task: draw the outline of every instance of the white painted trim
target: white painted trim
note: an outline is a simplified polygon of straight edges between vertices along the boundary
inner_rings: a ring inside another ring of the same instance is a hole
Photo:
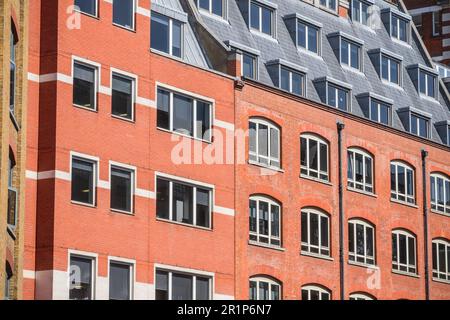
[[[108,284],[108,299],[109,297],[109,288],[110,270],[110,266],[111,262],[115,262],[120,264],[127,265],[129,266],[131,270],[130,275],[131,279],[130,280],[130,300],[134,300],[136,295],[135,291],[136,289],[136,260],[114,256],[108,256],[107,274]]]
[[[151,13],[150,15],[150,10],[139,6],[138,5],[136,13],[140,14],[146,17],[150,17]]]
[[[36,272],[32,270],[25,270],[24,268],[23,273],[23,278],[27,279],[31,279],[35,280],[36,278]]]
[[[234,131],[235,129],[235,127],[233,123],[223,121],[218,119],[214,119],[214,123],[213,125],[218,127],[223,128],[227,130]]]
[[[435,6],[430,6],[414,9],[408,10],[408,13],[412,16],[418,15],[421,14],[434,12],[442,10],[442,8],[441,6],[433,5]]]
[[[95,299],[103,298],[105,292],[99,292],[99,283],[101,280],[98,274],[98,254],[96,253],[70,249],[68,249],[67,262],[67,269],[66,274],[67,278],[66,282],[67,286],[67,297],[69,297],[70,287],[70,262],[71,256],[76,256],[80,257],[91,258],[94,264],[93,269],[94,271],[92,275],[92,300],[97,300]]]
[[[131,173],[131,209],[128,213],[133,213],[135,209],[135,201],[134,197],[136,193],[137,185],[137,168],[134,166],[110,160],[109,163],[109,180],[108,185],[110,189],[111,183],[111,179],[112,167],[114,167],[128,171]],[[110,209],[114,210],[113,208]]]
[[[211,184],[206,183],[190,179],[177,176],[160,172],[156,171],[155,172],[155,186],[157,177],[166,178],[170,180],[173,180],[190,184],[201,187],[210,188],[208,189],[214,190],[215,186]]]
[[[189,96],[189,97],[207,102],[210,102],[214,107],[215,103],[215,99],[208,97],[203,96],[186,90],[180,89],[176,87],[166,84],[157,81],[155,84],[155,88],[156,92],[155,91],[155,96],[157,96],[157,92],[158,88],[166,89],[173,92]]]
[[[216,213],[235,217],[235,211],[234,209],[218,206],[215,205],[213,208],[213,212]]]

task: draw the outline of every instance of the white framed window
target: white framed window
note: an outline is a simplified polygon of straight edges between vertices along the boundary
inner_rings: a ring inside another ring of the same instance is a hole
[[[205,141],[211,143],[212,119],[213,115],[212,106],[212,102],[199,98],[195,98],[190,95],[178,92],[161,87],[157,87],[157,127],[163,129]]]
[[[369,300],[375,300],[371,295],[364,293],[353,293],[349,295],[349,300],[362,300],[360,301]]]
[[[433,31],[433,36],[439,36],[441,33],[441,11],[434,11],[432,14],[432,22],[433,28],[432,33]]]
[[[320,54],[320,47],[321,35],[320,28],[304,21],[297,19],[297,46],[318,55]]]
[[[92,110],[97,110],[98,81],[99,77],[98,72],[98,67],[80,61],[74,60],[73,65],[73,104],[75,106]]]
[[[113,0],[113,24],[120,26],[127,29],[134,30],[135,28],[136,0]]]
[[[183,56],[183,38],[184,40],[183,27],[184,23],[180,21],[176,20],[152,11],[151,14],[151,48],[164,53],[180,58]]]
[[[430,178],[431,182],[430,184],[431,204],[431,209],[437,212],[446,214],[450,216],[450,178],[442,174],[437,173],[433,173]]]
[[[330,218],[326,213],[312,208],[305,208],[301,210],[301,251],[303,252],[321,256],[329,257],[331,256],[330,243]]]
[[[418,81],[419,81],[418,85],[419,93],[427,97],[436,98],[436,94],[437,76],[428,72],[425,71],[419,68],[419,77]]]
[[[410,112],[410,133],[425,138],[429,138],[430,136],[430,124],[429,119],[425,117],[415,113]]]
[[[365,265],[375,265],[375,231],[374,227],[370,224],[362,220],[356,219],[350,219],[348,225],[349,247],[349,261]]]
[[[355,69],[359,71],[361,70],[362,63],[361,62],[362,58],[361,57],[361,45],[347,39],[343,37],[340,37],[340,63],[345,66]]]
[[[156,183],[157,196],[156,203],[156,214],[157,218],[175,222],[205,228],[211,228],[212,224],[212,188],[199,185],[192,182],[170,179],[163,176],[157,176]]]
[[[323,139],[315,135],[309,134],[302,134],[300,144],[301,142],[301,174],[312,178],[316,178],[325,181],[329,181],[329,146],[327,142]]]
[[[241,72],[243,77],[255,80],[258,78],[258,59],[255,55],[245,52],[241,52],[242,56],[242,61]]]
[[[356,148],[351,148],[347,150],[348,158],[348,187],[352,189],[361,190],[366,192],[373,193],[374,191],[374,161],[372,156],[364,150]]]
[[[281,166],[280,153],[281,140],[280,135],[280,130],[277,126],[270,122],[260,118],[251,118],[249,121],[249,159],[250,161],[264,166],[278,168]]]
[[[69,260],[70,265],[69,270],[70,283],[69,290],[69,300],[95,300],[95,289],[96,267],[96,258],[91,256],[87,256],[76,254],[71,253]]]
[[[381,101],[376,99],[370,98],[370,106],[369,115],[370,119],[379,123],[386,125],[390,125],[392,121],[392,114],[391,116],[392,110],[392,105]]]
[[[134,292],[134,273],[135,263],[133,262],[124,261],[123,259],[110,258],[109,261],[109,300],[134,300],[133,290]]]
[[[163,268],[157,268],[155,274],[155,300],[211,300],[212,298],[213,278],[208,275],[194,274],[194,273],[175,270],[174,271]]]
[[[320,0],[319,3],[320,6],[325,8],[334,12],[337,12],[337,1],[339,0]]]
[[[405,42],[409,42],[409,21],[393,13],[391,15],[391,37],[398,40]]]
[[[396,59],[395,59],[384,54],[381,54],[381,68],[380,73],[381,79],[389,83],[392,83],[401,86],[401,62]]]
[[[275,37],[275,10],[258,2],[251,0],[250,3],[250,28],[257,31],[270,36]]]
[[[354,21],[360,23],[364,25],[369,25],[370,14],[370,10],[371,6],[368,2],[359,0],[352,0],[351,3],[351,15],[352,21]]]
[[[271,278],[260,276],[256,277],[251,277],[249,281],[249,300],[282,300],[281,291],[281,286],[280,282],[271,279]]]
[[[15,38],[15,35],[13,31],[13,27],[11,27],[10,36],[10,82],[9,103],[9,109],[12,115],[15,115],[15,103],[16,83],[16,46],[17,42]]]
[[[306,86],[305,79],[305,74],[283,66],[280,67],[279,83],[280,89],[284,90],[291,93],[301,96],[304,96]]]
[[[337,108],[341,110],[347,111],[351,108],[349,108],[350,102],[349,95],[350,97],[350,90],[344,88],[334,84],[330,82],[327,82],[327,104],[332,107]]]
[[[98,17],[98,0],[75,0],[74,4],[77,8],[77,11],[94,17]]]
[[[281,247],[281,208],[280,204],[269,198],[261,196],[252,196],[249,200],[249,238],[251,242],[272,246]]]
[[[136,79],[126,75],[123,75],[117,72],[112,72],[111,79],[111,112],[114,117],[123,118],[123,119],[133,121],[134,119],[135,100],[136,84]]]
[[[80,156],[76,156],[72,155],[71,160],[71,198],[72,202],[91,206],[95,206],[96,202],[97,176],[97,170],[98,160],[92,157],[87,158]]]
[[[132,213],[134,210],[135,178],[135,168],[124,167],[118,164],[111,164],[110,169],[110,205],[111,209],[116,211],[128,213]]]
[[[403,230],[394,230],[392,233],[392,269],[404,273],[413,274],[417,274],[417,248],[416,237],[411,233],[407,231]]]
[[[391,199],[394,200],[411,204],[415,204],[415,184],[414,169],[402,162],[396,161],[392,161],[390,167],[391,165]]]
[[[301,292],[302,296],[302,300],[331,300],[331,291],[325,288],[314,285],[308,285],[302,287]]]
[[[434,239],[432,242],[432,251],[433,273],[433,279],[450,283],[450,242],[446,239]]]
[[[219,17],[224,18],[226,17],[227,4],[227,0],[196,0],[197,4],[197,6],[200,10]]]

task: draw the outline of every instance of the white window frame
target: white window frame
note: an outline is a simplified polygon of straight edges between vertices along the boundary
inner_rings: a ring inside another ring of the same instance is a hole
[[[69,283],[67,294],[68,299],[70,299],[70,288],[71,280],[70,282],[71,257],[76,257],[84,259],[88,259],[92,261],[91,269],[91,300],[96,300],[97,295],[98,269],[98,254],[94,253],[76,250],[68,249],[68,269],[67,273],[68,279],[68,285]]]
[[[369,102],[369,119],[378,123],[390,126],[391,124],[392,126],[392,104],[383,101],[375,98],[370,97]],[[382,123],[381,120],[381,105],[383,105],[387,106],[389,110],[388,115],[389,116],[387,124]],[[377,114],[378,120],[375,120],[371,118],[372,112],[372,107],[373,103],[375,103],[377,108]]]
[[[158,12],[153,11],[152,10],[151,15],[156,14],[160,16],[162,16],[168,19],[169,21],[169,40],[168,38],[169,46],[169,52],[160,51],[160,50],[153,48],[151,48],[151,50],[155,50],[157,52],[161,52],[162,54],[169,55],[176,58],[181,59],[185,58],[184,57],[184,51],[185,47],[184,42],[185,28],[185,24],[184,22],[165,15]],[[181,26],[180,37],[180,47],[181,45],[180,52],[180,57],[174,55],[173,52],[173,21],[175,20],[179,22]],[[152,22],[150,17],[150,24]],[[151,47],[151,42],[150,45]]]
[[[349,295],[349,300],[374,300],[374,298],[368,294],[364,293],[353,293]]]
[[[158,179],[165,180],[169,182],[169,217],[168,219],[157,217],[157,220],[164,221],[171,223],[203,229],[209,230],[213,230],[213,221],[214,195],[214,186],[196,181],[182,178],[170,175],[157,172],[155,175],[155,190],[157,190],[157,183]],[[173,220],[173,183],[177,183],[189,186],[193,188],[193,212],[192,210],[193,218],[193,223],[191,224],[180,222]],[[197,218],[196,199],[196,192],[197,188],[209,190],[209,227],[198,226],[196,223]]]
[[[432,14],[432,32],[433,36],[440,36],[441,32],[441,30],[436,30],[436,23],[438,23],[440,28],[442,28],[441,15],[441,11],[434,11]],[[437,14],[437,18],[436,16]]]
[[[263,196],[251,196],[248,201],[256,201],[256,232],[250,231],[250,225],[249,228],[249,237],[256,237],[256,240],[250,240],[249,239],[250,243],[269,247],[282,248],[282,208],[281,204],[267,197]],[[260,232],[260,223],[259,225],[260,217],[259,202],[265,202],[268,206],[268,235],[262,235]],[[279,235],[278,237],[272,235],[272,206],[278,207],[279,215],[278,223]],[[272,240],[278,241],[280,245],[272,244]],[[260,241],[260,237],[261,238],[267,239],[267,242]]]
[[[433,212],[442,213],[440,214],[450,215],[450,205],[447,204],[450,203],[450,199],[447,199],[447,184],[446,182],[450,183],[450,178],[447,176],[443,174],[439,173],[433,173],[430,175],[430,179],[434,179],[434,191],[432,188],[430,191],[431,195],[435,194],[434,195],[434,202],[432,198],[430,199],[431,205],[431,209]],[[444,203],[445,204],[441,205],[438,203],[438,185],[437,180],[440,179],[443,181],[443,187]],[[432,185],[430,182],[430,187],[431,189]]]
[[[222,16],[216,14],[212,12],[212,4],[214,0],[209,0],[209,10],[207,10],[203,8],[200,7],[200,0],[196,0],[197,8],[198,8],[200,12],[204,12],[215,17],[219,17],[226,20],[227,14],[226,12],[228,7],[227,2],[229,0],[222,0]]]
[[[131,102],[132,106],[131,111],[131,119],[130,119],[116,115],[113,115],[111,110],[111,116],[122,120],[134,122],[135,120],[135,113],[137,96],[138,76],[134,74],[123,71],[115,68],[111,68],[110,76],[111,92],[111,98],[112,96],[113,86],[112,82],[113,76],[121,77],[125,79],[130,80],[132,83],[132,87],[131,96],[132,100]],[[111,103],[111,108],[112,110],[112,101]]]
[[[95,15],[93,15],[89,13],[76,9],[79,8],[79,7],[74,4],[73,11],[78,12],[85,15],[96,18],[98,18],[99,5],[98,0],[94,0],[95,2],[95,8],[96,10]]]
[[[135,294],[135,290],[136,268],[136,261],[131,259],[127,259],[119,257],[112,256],[108,256],[108,299],[109,297],[109,291],[110,269],[111,263],[115,264],[119,264],[130,267],[130,286],[129,290],[130,294],[130,299],[128,300],[134,300]]]
[[[323,8],[334,13],[337,13],[339,6],[339,0],[334,0],[336,8],[334,8],[334,9],[330,7],[330,2],[333,0],[323,0],[327,3],[324,5],[319,2],[321,1],[318,1],[320,9],[321,8]]]
[[[301,176],[308,177],[308,178],[317,179],[321,181],[329,182],[330,178],[330,174],[329,173],[330,169],[329,158],[329,143],[321,137],[312,134],[307,133],[301,134],[300,139],[300,144],[302,138],[307,139],[307,144],[306,148],[307,152],[306,156],[307,164],[306,166],[302,166],[300,162],[301,170],[306,170],[308,173],[301,173]],[[312,169],[310,167],[310,159],[309,155],[310,151],[310,140],[315,140],[318,144],[318,156],[317,160],[318,164],[318,170]],[[327,171],[322,171],[320,167],[321,157],[320,146],[324,144],[327,148]],[[311,176],[311,172],[317,173],[317,177]],[[325,175],[328,177],[325,179],[323,179],[319,176]],[[301,160],[302,155],[300,155]]]
[[[390,17],[390,34],[392,38],[393,39],[408,44],[410,40],[410,27],[411,29],[410,21],[404,18],[403,18],[397,14],[391,12]],[[401,39],[400,36],[400,25],[401,21],[406,22],[405,33],[406,31],[406,40]],[[394,16],[397,20],[397,36],[393,36],[393,22]]]
[[[305,208],[301,210],[301,215],[306,212],[307,216],[307,236],[308,242],[301,242],[301,252],[309,255],[313,255],[323,257],[331,257],[331,231],[330,216],[326,213],[322,211],[312,208]],[[315,214],[318,215],[318,237],[319,245],[315,245],[311,244],[311,236],[312,232],[310,224],[311,220],[311,214]],[[326,245],[322,244],[322,240],[321,235],[322,235],[321,224],[321,218],[327,218],[328,236],[328,244]],[[325,249],[330,253],[327,255],[322,254],[321,251]],[[318,253],[311,252],[311,248],[316,248],[318,251]],[[308,247],[308,250],[304,250],[303,247],[304,246]]]
[[[276,33],[275,28],[276,30],[276,10],[255,0],[250,0],[249,3],[249,27],[250,29],[259,33],[266,36],[275,38]],[[263,32],[263,17],[262,12],[263,8],[269,10],[271,13],[270,34]],[[252,26],[251,19],[252,9],[251,9],[253,4],[258,7],[259,15],[259,28],[255,28]]]
[[[415,235],[410,232],[405,230],[398,229],[392,231],[392,235],[397,237],[397,245],[396,249],[397,261],[392,261],[392,268],[393,272],[398,273],[417,275],[418,271],[417,264],[417,239]],[[404,264],[400,262],[400,243],[399,238],[400,234],[406,236],[407,241],[406,246],[406,258],[407,262]],[[415,261],[409,261],[409,240],[411,237],[414,241],[414,248],[415,252],[414,253]],[[416,272],[410,272],[409,269],[414,268]],[[407,269],[407,271],[401,270],[399,269],[403,267]]]
[[[326,100],[328,106],[338,109],[338,110],[350,112],[351,110],[351,90],[334,83],[327,80],[326,85]],[[345,91],[346,93],[346,110],[343,110],[339,108],[339,91]],[[331,105],[329,101],[330,101],[330,87],[332,87],[336,89],[335,94],[335,105]]]
[[[92,204],[76,201],[71,199],[71,203],[86,206],[92,207],[96,207],[97,203],[96,199],[97,195],[97,190],[99,183],[99,158],[97,157],[71,151],[70,156],[70,173],[71,189],[72,187],[72,178],[73,160],[76,159],[83,161],[93,163],[93,202]]]
[[[366,151],[356,147],[348,148],[347,153],[353,153],[353,167],[352,169],[353,173],[353,177],[350,179],[347,174],[348,184],[348,188],[352,190],[361,191],[369,193],[374,194],[375,192],[374,184],[375,180],[374,170],[375,164],[374,158]],[[363,158],[363,182],[361,183],[356,181],[356,154],[360,154]],[[372,166],[371,164],[372,171],[371,173],[372,183],[366,182],[366,164],[367,159],[371,160]],[[358,189],[355,185],[360,185],[363,189]],[[352,182],[353,186],[349,186]],[[347,156],[347,161],[349,160]]]
[[[383,82],[395,85],[401,87],[403,82],[402,75],[402,62],[386,54],[382,53],[380,55],[380,77],[382,81]],[[397,63],[398,65],[398,73],[397,75],[398,83],[392,81],[391,66],[391,65],[393,61]],[[382,65],[383,57],[385,57],[388,61],[388,79],[383,78],[383,69]]]
[[[111,208],[111,211],[129,214],[133,214],[135,209],[135,195],[137,187],[137,168],[134,166],[129,165],[113,161],[109,161],[109,177],[110,191],[111,193],[112,169],[114,168],[118,168],[116,169],[130,172],[131,176],[130,187],[131,187],[130,200],[131,202],[130,207],[130,211],[125,211],[117,209]]]
[[[347,224],[352,225],[354,238],[353,240],[354,248],[349,248],[349,264],[355,264],[369,266],[375,266],[377,262],[376,259],[376,233],[375,226],[365,221],[360,219],[355,218],[349,220]],[[358,224],[364,226],[364,254],[357,254],[357,238],[356,225]],[[373,256],[367,255],[367,229],[370,228],[374,231],[372,233],[373,237],[372,239],[373,245]],[[363,258],[364,262],[358,261],[358,258]],[[373,260],[373,263],[367,262],[367,260]],[[353,256],[353,260],[350,258]]]
[[[306,74],[302,72],[294,70],[294,69],[280,65],[279,70],[279,88],[282,90],[286,90],[282,88],[281,82],[281,78],[282,70],[285,70],[289,75],[289,88],[288,92],[297,95],[299,95],[293,92],[293,74],[296,74],[302,77],[302,83],[301,88],[302,94],[299,96],[305,96],[306,86]]]
[[[448,263],[449,258],[448,258],[450,243],[447,239],[439,238],[437,239],[433,239],[432,242],[432,247],[433,249],[435,245],[436,247],[436,259],[437,265],[432,264],[432,274],[433,280],[441,282],[449,283],[450,285],[450,266]],[[445,253],[445,262],[446,272],[444,269],[443,271],[439,270],[439,264],[440,264],[438,248],[439,244],[443,244],[446,248]],[[442,278],[438,277],[442,275],[447,278],[445,279],[440,279]],[[438,269],[435,269],[436,266]],[[434,275],[437,274],[437,277]]]
[[[270,168],[277,170],[281,170],[281,130],[278,126],[271,122],[261,118],[253,117],[249,119],[249,126],[251,122],[256,125],[256,134],[255,132],[256,138],[255,142],[256,144],[256,152],[252,152],[249,147],[249,155],[256,157],[257,160],[249,160],[249,163]],[[268,149],[267,156],[259,155],[259,123],[268,127]],[[272,129],[278,131],[278,152],[279,158],[273,158],[271,155],[271,150],[272,148],[270,138],[270,133]],[[269,162],[267,165],[259,161],[260,158],[265,159]],[[278,162],[280,166],[275,166],[271,165],[272,161]]]
[[[259,73],[258,70],[259,65],[258,56],[255,55],[247,52],[241,51],[242,58],[241,69],[241,75],[244,76],[244,55],[248,56],[248,57],[252,58],[253,64],[253,74],[251,78],[249,79],[257,80],[258,78]]]
[[[132,26],[130,27],[125,26],[114,22],[114,17],[112,17],[113,22],[112,24],[121,28],[123,28],[127,30],[135,31],[136,25],[136,18],[137,4],[137,0],[132,0],[133,2],[132,22]],[[114,10],[114,0],[112,0],[112,10]]]
[[[410,112],[409,116],[410,124],[410,133],[423,138],[430,138],[431,134],[430,121],[430,119],[424,116],[414,112]],[[426,126],[427,136],[425,137],[421,137],[423,136],[419,135],[420,131],[420,119],[427,121],[426,122]],[[416,132],[412,132],[411,128],[412,128],[413,117],[417,118],[416,119],[416,126],[418,131]]]
[[[418,87],[417,87],[419,95],[420,95],[427,98],[436,99],[437,93],[437,76],[420,68],[418,68]],[[425,73],[425,92],[421,92],[421,73]],[[429,87],[428,89],[429,80],[430,76],[433,80],[433,89],[434,93],[432,96],[428,91]]]
[[[174,273],[187,276],[192,277],[193,289],[192,296],[194,302],[196,299],[196,283],[197,277],[209,279],[209,300],[212,300],[214,297],[214,273],[189,269],[178,267],[169,266],[156,263],[154,267],[154,283],[155,281],[154,290],[154,295],[156,298],[156,277],[157,271],[168,272],[168,301],[172,300],[172,277]]]
[[[101,78],[100,76],[101,64],[97,63],[84,59],[79,58],[75,56],[72,60],[72,85],[74,85],[74,81],[75,79],[74,74],[75,68],[75,64],[78,64],[86,66],[86,67],[94,69],[94,108],[89,108],[79,105],[75,104],[72,97],[72,103],[75,107],[90,111],[98,111],[98,97],[100,86],[99,79]]]
[[[296,42],[297,48],[303,51],[320,56],[321,54],[321,27],[318,26],[297,18],[296,23]],[[310,50],[309,41],[309,30],[311,27],[316,30],[317,30],[317,42],[316,44],[317,52]],[[298,42],[298,25],[301,24],[305,26],[305,47],[301,46]]]
[[[260,296],[259,288],[259,284],[262,283],[266,283],[268,284],[269,292],[269,297],[268,301],[272,301],[272,295],[271,295],[273,286],[274,287],[278,287],[278,291],[280,300],[282,300],[282,287],[281,283],[275,280],[262,276],[253,276],[255,277],[250,277],[249,282],[249,286],[251,282],[257,283],[256,284],[256,301],[260,301],[262,300]]]
[[[396,189],[395,191],[391,190],[391,200],[407,204],[415,204],[416,200],[415,199],[415,172],[414,168],[407,164],[403,162],[397,161],[391,161],[390,166],[394,165],[396,169]],[[405,169],[405,192],[404,194],[400,194],[398,190],[398,172],[397,168],[400,166]],[[407,182],[407,170],[413,171],[412,172],[412,190],[413,194],[408,196],[407,191],[408,187]],[[398,200],[399,196],[405,197],[405,200]],[[407,199],[413,200],[411,202],[407,201]]]
[[[351,0],[351,15],[352,21],[357,22],[363,25],[369,26],[369,23],[371,15],[371,4],[365,1],[359,0]],[[368,12],[367,10],[368,18],[367,17],[368,24],[364,24],[362,21],[362,14],[363,10],[362,9],[363,7],[363,3],[367,5],[368,7]],[[353,3],[356,2],[359,4],[359,15],[357,18],[353,10],[354,8]]]
[[[155,96],[158,97],[158,90],[162,90],[169,93],[169,129],[158,127],[158,129],[169,132],[196,140],[202,141],[208,143],[212,143],[213,135],[215,103],[214,99],[209,98],[183,90],[178,89],[164,84],[156,83],[156,91]],[[177,131],[173,130],[173,120],[174,100],[173,98],[174,94],[182,96],[193,100],[193,135],[191,136],[187,134]],[[209,140],[205,140],[203,136],[200,138],[196,136],[197,130],[197,102],[199,101],[210,104],[210,117]]]
[[[362,69],[362,48],[361,44],[359,44],[353,41],[341,36],[340,38],[339,36],[339,44],[340,44],[339,48],[340,64],[346,68],[349,68],[353,70],[361,71]],[[358,49],[358,66],[359,67],[355,68],[352,66],[352,58],[351,49],[352,45],[356,46]],[[343,46],[346,45],[347,47],[347,54],[348,64],[344,63],[342,59],[342,54]]]
[[[324,294],[328,294],[330,300],[332,299],[332,295],[330,290],[314,285],[306,285],[301,288],[302,295],[303,295],[303,291],[307,291],[308,293],[308,301],[312,300],[311,299],[311,291],[318,291],[319,293],[319,300],[322,300],[322,295]]]

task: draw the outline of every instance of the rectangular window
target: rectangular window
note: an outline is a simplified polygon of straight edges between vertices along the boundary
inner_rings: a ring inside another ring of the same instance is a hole
[[[390,125],[391,121],[391,105],[382,102],[375,99],[370,99],[370,119],[377,122],[387,125]]]
[[[442,175],[437,175],[435,174],[431,176],[431,182],[430,184],[431,188],[430,192],[431,196],[431,209],[438,212],[446,214],[450,214],[450,179]]]
[[[96,181],[96,162],[73,157],[72,159],[71,186],[71,200],[80,203],[91,205],[95,205]]]
[[[204,10],[209,13],[217,16],[224,17],[224,12],[226,8],[226,0],[197,0],[197,4],[200,9]]]
[[[132,281],[133,277],[132,272],[132,265],[120,262],[111,261],[109,271],[109,300],[132,300],[132,289],[133,285]]]
[[[319,4],[321,4],[319,5],[335,12],[337,11],[337,0],[320,0]]]
[[[242,75],[247,78],[255,80],[257,79],[257,58],[254,56],[250,54],[243,52],[242,55],[243,59],[242,68]]]
[[[330,83],[327,83],[327,103],[329,106],[337,108],[341,110],[348,111],[349,103],[349,91],[340,87],[337,86]]]
[[[280,71],[280,88],[291,93],[302,96],[304,95],[305,77],[303,73],[296,72],[290,69],[281,66]]]
[[[163,178],[157,178],[157,206],[156,210],[158,218],[191,225],[207,228],[211,228],[212,198],[212,190],[207,188],[175,181],[168,180]]]
[[[436,76],[429,73],[420,69],[419,70],[419,83],[418,85],[420,94],[430,97],[435,98],[435,94],[436,90],[435,91],[436,84],[436,80],[437,80]]]
[[[134,30],[135,10],[135,0],[113,0],[113,23],[121,26],[126,28]]]
[[[410,133],[417,135],[424,138],[429,138],[429,120],[426,118],[413,113],[411,113],[410,116],[410,122],[411,120],[410,127]]]
[[[75,0],[75,5],[80,12],[93,16],[97,17],[97,1],[99,0]]]
[[[163,89],[158,88],[157,95],[157,127],[206,141],[211,141],[212,111],[211,103],[196,99],[187,96]]]
[[[16,78],[16,48],[15,39],[13,31],[11,29],[10,36],[10,90],[9,103],[10,111],[14,116],[15,110],[15,100]]]
[[[369,11],[370,5],[367,3],[363,1],[357,0],[352,0],[351,15],[353,21],[358,22],[362,24],[367,25],[369,24],[369,19],[370,15]]]
[[[392,13],[391,18],[391,36],[396,39],[406,42],[408,42],[408,37],[409,29],[408,31],[409,26],[409,22],[406,20]]]
[[[385,55],[381,55],[381,78],[386,81],[392,83],[399,85],[400,85],[400,62],[396,60]]]
[[[72,255],[70,258],[70,267],[69,274],[70,278],[69,299],[72,300],[94,300],[94,284],[95,264],[95,260],[92,258]]]
[[[151,17],[151,48],[168,54],[174,56],[181,58],[182,54],[183,32],[182,28],[183,24],[177,20],[171,19],[158,13],[152,12]]]
[[[112,115],[129,120],[133,120],[134,98],[134,80],[130,78],[116,74],[112,74]]]
[[[134,182],[134,171],[132,170],[120,168],[121,167],[111,166],[110,189],[111,195],[111,209],[117,210],[130,213],[133,211]]]
[[[273,31],[273,24],[274,14],[273,10],[269,8],[254,1],[251,1],[250,10],[250,27],[253,29],[268,35],[273,36],[274,32]]]
[[[302,21],[298,20],[297,23],[297,46],[305,49],[316,54],[319,54],[319,43],[320,39],[319,28],[310,24],[306,23]]]
[[[433,30],[433,36],[439,36],[441,33],[441,11],[435,11],[432,16]]]
[[[84,64],[78,62],[74,62],[73,85],[73,104],[81,107],[96,110],[97,106],[97,68]]]
[[[354,69],[360,70],[360,54],[361,46],[345,39],[341,39],[341,64],[348,66]]]
[[[175,272],[163,270],[156,270],[155,300],[211,300],[211,283],[212,279],[209,277]]]

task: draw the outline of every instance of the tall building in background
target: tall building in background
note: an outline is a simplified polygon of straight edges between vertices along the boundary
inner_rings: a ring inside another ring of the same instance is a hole
[[[20,299],[22,295],[23,253],[24,237],[25,164],[27,120],[27,87],[28,81],[27,77],[28,45],[28,0],[6,0],[0,2],[0,63],[1,67],[0,82],[1,101],[0,126],[0,260],[0,299]]]
[[[450,97],[412,23],[412,18],[401,1],[367,0],[144,0],[138,1],[50,0],[30,2],[30,41],[29,45],[26,222],[24,264],[24,299],[40,299],[450,299]]]

